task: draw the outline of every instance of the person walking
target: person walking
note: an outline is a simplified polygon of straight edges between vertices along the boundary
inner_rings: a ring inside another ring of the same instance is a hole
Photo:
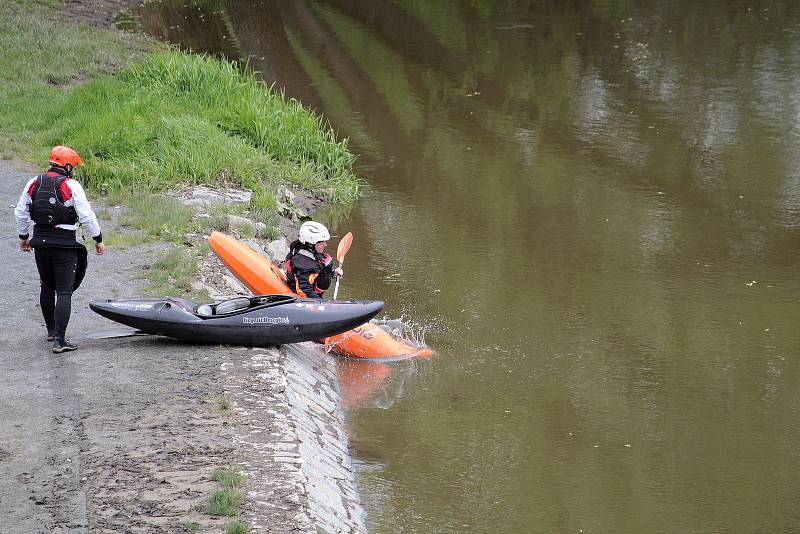
[[[287,285],[300,296],[311,298],[322,299],[325,290],[329,289],[333,275],[343,277],[343,272],[341,268],[333,269],[333,259],[325,250],[330,234],[327,228],[320,223],[312,221],[305,221],[299,229],[299,238],[291,243],[284,264],[287,276]]]
[[[71,312],[71,299],[73,291],[79,287],[84,277],[88,261],[86,248],[75,239],[78,226],[82,225],[95,242],[95,254],[102,255],[105,250],[101,229],[81,185],[73,178],[75,167],[84,164],[77,152],[69,146],[55,146],[50,153],[48,171],[29,180],[25,186],[15,209],[15,214],[20,250],[26,252],[33,250],[40,279],[40,304],[47,331],[47,340],[53,342],[52,351],[58,353],[75,350],[77,346],[66,340],[65,334]],[[33,221],[33,236],[28,232]]]

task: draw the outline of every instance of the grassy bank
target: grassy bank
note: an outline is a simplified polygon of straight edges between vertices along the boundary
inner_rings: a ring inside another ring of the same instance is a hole
[[[80,26],[58,18],[60,2],[53,0],[14,0],[0,3],[0,92],[2,157],[26,160],[40,167],[52,145],[65,143],[76,148],[86,163],[79,176],[90,191],[164,191],[179,183],[231,183],[253,190],[253,208],[264,217],[277,205],[273,192],[281,184],[308,190],[330,202],[349,202],[358,196],[358,182],[352,171],[353,156],[321,117],[271,91],[252,74],[227,61],[175,51],[141,38],[121,35],[117,32]]]
[[[305,190],[330,203],[350,203],[360,190],[352,169],[354,158],[344,141],[338,141],[325,120],[271,90],[251,72],[229,61],[181,52],[142,36],[82,25],[63,14],[62,0],[8,0],[0,5],[0,114],[0,157],[30,162],[34,169],[44,169],[49,148],[60,143],[75,147],[85,162],[76,176],[96,199],[99,194],[108,196],[109,203],[125,206],[125,214],[117,221],[130,230],[105,236],[109,247],[135,245],[152,239],[173,242],[176,249],[160,255],[143,277],[148,280],[148,293],[203,298],[208,294],[190,289],[197,265],[198,250],[182,247],[188,233],[199,234],[216,229],[227,231],[227,213],[217,210],[210,219],[193,220],[191,211],[172,198],[150,196],[183,184],[234,185],[254,191],[247,214],[268,224],[263,237],[275,237],[276,190],[282,186]]]

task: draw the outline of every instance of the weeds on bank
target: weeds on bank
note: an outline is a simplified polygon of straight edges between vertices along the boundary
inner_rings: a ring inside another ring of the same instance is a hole
[[[269,219],[273,217],[278,206],[278,200],[272,192],[263,190],[254,192],[251,201],[251,210],[257,219],[262,220]]]
[[[358,195],[358,183],[352,171],[354,157],[347,149],[345,141],[337,141],[328,124],[295,101],[288,101],[257,80],[252,72],[242,72],[236,64],[205,56],[171,51],[152,55],[111,78],[99,78],[74,89],[59,105],[52,108],[49,122],[52,126],[41,135],[47,145],[68,137],[79,152],[87,154],[85,180],[89,188],[102,189],[139,187],[151,191],[163,191],[178,183],[185,182],[212,184],[224,180],[255,191],[259,209],[274,209],[276,203],[270,190],[283,183],[321,192],[331,201],[350,201]]]
[[[179,199],[161,195],[130,195],[124,203],[125,208],[118,220],[118,224],[123,227],[134,228],[141,231],[149,238],[169,242],[183,242],[192,227],[193,211],[189,208],[183,205]]]
[[[217,399],[218,409],[219,413],[224,416],[230,415],[230,403],[226,397],[222,396]]]
[[[230,469],[222,468],[217,468],[212,473],[211,480],[219,482],[226,488],[239,488],[243,482],[244,478],[241,474]]]
[[[174,247],[163,252],[157,253],[153,264],[145,269],[138,277],[147,281],[145,291],[160,296],[186,297],[196,301],[209,301],[210,297],[205,289],[197,290],[193,288],[191,282],[198,269],[197,258],[193,252],[179,247]]]
[[[250,531],[250,527],[242,522],[234,522],[229,525],[226,529],[226,534],[248,534]]]
[[[186,521],[181,523],[180,522],[181,529],[182,528],[186,531],[191,533],[198,532],[200,528],[200,527],[199,523],[192,521]]]
[[[222,468],[216,468],[212,474],[211,479],[218,482],[222,485],[222,489],[215,492],[209,499],[207,509],[210,514],[231,517],[238,515],[241,510],[241,506],[243,499],[240,489],[244,479],[244,477],[239,473],[230,469]]]

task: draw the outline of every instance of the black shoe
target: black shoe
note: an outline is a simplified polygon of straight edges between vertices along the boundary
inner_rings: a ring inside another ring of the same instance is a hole
[[[64,352],[77,350],[77,346],[65,340],[55,339],[53,343],[52,353],[60,353]]]
[[[54,341],[55,337],[55,330],[48,330],[47,337],[47,341],[51,341],[50,342]]]

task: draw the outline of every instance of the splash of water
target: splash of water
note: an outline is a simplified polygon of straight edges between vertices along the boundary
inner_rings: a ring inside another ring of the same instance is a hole
[[[420,324],[402,316],[398,319],[394,319],[384,316],[372,320],[388,333],[400,340],[408,344],[416,349],[427,348],[425,341],[425,333],[429,330],[429,326]]]

